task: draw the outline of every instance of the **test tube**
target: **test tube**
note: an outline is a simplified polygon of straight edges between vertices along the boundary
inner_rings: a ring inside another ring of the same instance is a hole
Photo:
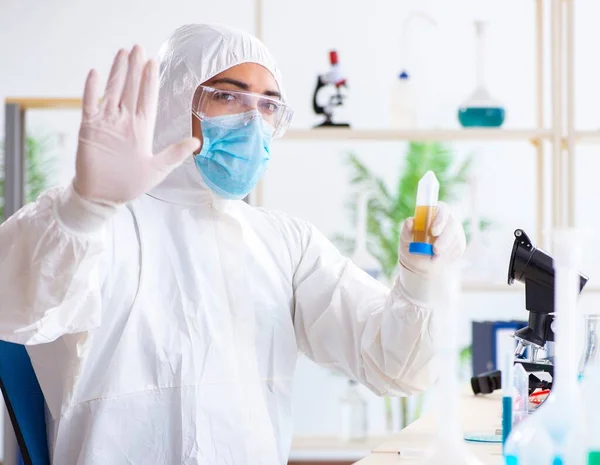
[[[430,230],[436,213],[438,201],[439,189],[439,183],[435,175],[432,171],[427,171],[418,184],[416,204],[413,229],[413,240],[409,246],[409,252],[413,254],[433,256],[433,237]]]
[[[513,406],[513,417],[512,421],[514,427],[526,418],[529,413],[529,376],[521,363],[515,363],[512,368],[513,394],[515,396]]]
[[[513,340],[510,336],[506,336],[503,358],[503,365],[501,374],[502,392],[502,426],[503,430],[502,437],[502,443],[504,445],[511,431],[513,422],[513,390],[514,386],[513,381],[513,373],[514,355],[513,357],[514,345]]]

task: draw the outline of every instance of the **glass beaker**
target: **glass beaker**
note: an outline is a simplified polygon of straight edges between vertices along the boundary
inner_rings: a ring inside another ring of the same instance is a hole
[[[382,279],[383,271],[380,262],[369,252],[367,244],[368,240],[368,218],[369,202],[372,196],[371,191],[366,191],[359,194],[357,205],[357,216],[356,235],[355,248],[351,257],[352,262],[376,280]]]
[[[484,36],[486,23],[482,21],[475,21],[475,25],[477,41],[476,84],[476,88],[469,98],[458,108],[458,117],[460,124],[464,127],[499,127],[503,124],[505,117],[505,111],[503,106],[497,101],[493,99],[485,84],[484,67]]]
[[[584,412],[584,419],[585,443],[588,465],[595,465],[600,464],[600,417],[598,414],[600,407],[600,398],[598,394],[600,390],[600,356],[598,326],[600,319],[600,315],[585,315],[585,335],[584,348],[580,362],[579,369],[579,377],[581,381],[581,388],[583,403],[585,407]]]
[[[587,370],[593,364],[600,366],[600,354],[598,326],[600,319],[600,315],[589,314],[585,316],[585,336],[583,353],[582,354],[579,365],[579,378],[582,379],[584,377]]]
[[[479,201],[478,183],[476,177],[472,176],[468,181],[469,186],[470,208],[470,216],[469,235],[465,251],[463,255],[463,260],[465,267],[463,275],[466,282],[473,283],[489,283],[494,279],[492,265],[494,259],[492,251],[485,241],[481,229],[481,224],[478,205]]]

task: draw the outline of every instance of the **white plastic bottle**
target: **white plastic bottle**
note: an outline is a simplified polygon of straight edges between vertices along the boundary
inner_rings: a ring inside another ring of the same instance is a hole
[[[404,130],[415,129],[417,126],[417,109],[416,105],[417,101],[415,88],[411,77],[406,70],[402,70],[394,80],[390,91],[389,110],[389,119],[390,127],[394,129],[400,129]]]

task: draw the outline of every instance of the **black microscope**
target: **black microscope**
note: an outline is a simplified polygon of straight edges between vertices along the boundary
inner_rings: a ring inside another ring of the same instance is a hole
[[[543,380],[533,373],[547,372],[552,378],[553,374],[553,354],[554,332],[552,326],[554,319],[554,276],[553,259],[547,254],[534,246],[527,234],[521,229],[516,229],[514,233],[515,238],[510,259],[508,273],[508,284],[512,285],[517,280],[525,285],[525,306],[529,313],[528,324],[514,333],[514,337],[518,342],[515,353],[515,363],[520,363],[529,374],[529,387],[531,392],[538,388],[551,389],[551,381]],[[501,380],[500,371],[495,371],[474,376],[470,381],[475,394],[485,394],[501,388]],[[580,293],[588,281],[586,276],[580,274]],[[547,357],[539,356],[541,350],[546,350]]]
[[[330,71],[317,77],[317,83],[313,95],[313,110],[318,115],[324,115],[324,121],[316,125],[315,128],[322,127],[332,127],[349,128],[351,124],[344,122],[337,122],[333,121],[334,108],[343,106],[346,95],[342,92],[342,88],[347,88],[347,80],[342,74],[340,70],[337,51],[331,50],[329,54],[331,68]],[[334,92],[329,98],[326,104],[320,106],[318,95],[321,90],[328,86],[333,86]]]

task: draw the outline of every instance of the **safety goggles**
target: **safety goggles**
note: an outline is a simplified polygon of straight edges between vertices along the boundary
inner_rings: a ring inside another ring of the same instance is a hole
[[[281,137],[289,126],[293,113],[292,109],[286,104],[280,100],[270,97],[255,93],[241,91],[217,89],[207,86],[199,86],[198,90],[195,95],[191,111],[201,120],[211,117],[246,114],[248,119],[241,124],[247,124],[259,113],[266,122],[273,127],[274,133],[273,137]],[[220,124],[227,125],[228,118],[222,118]],[[239,119],[235,118],[230,120],[239,126]]]

